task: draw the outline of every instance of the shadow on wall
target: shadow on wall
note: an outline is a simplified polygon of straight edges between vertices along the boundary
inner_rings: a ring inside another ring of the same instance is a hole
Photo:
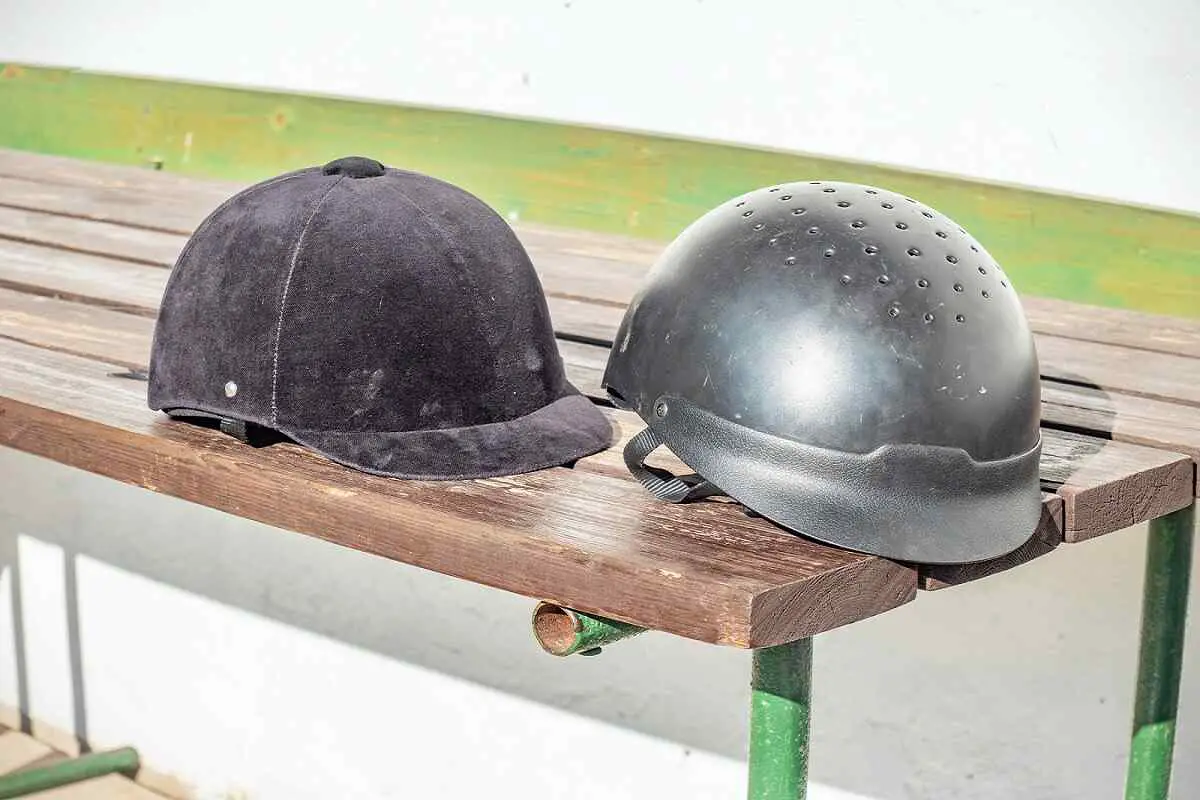
[[[528,630],[533,601],[366,555],[0,449],[0,472],[21,504],[0,508],[0,565],[9,573],[15,624],[18,703],[29,714],[29,671],[24,652],[17,533],[62,547],[75,732],[85,740],[88,733],[76,561],[82,555],[238,609],[409,663],[703,750],[741,759],[745,748],[749,654],[660,635],[638,637],[592,659],[556,659],[541,653]],[[938,797],[1002,798],[1018,787],[1056,787],[1036,797],[1089,798],[1120,781],[1132,698],[1143,543],[1127,534],[1072,549],[1071,555],[1052,554],[1012,572],[966,586],[922,596],[914,605],[821,637],[817,645],[814,779],[881,798]],[[1200,766],[1183,762],[1177,769],[1177,787],[1200,786]],[[1187,752],[1188,725],[1184,725],[1179,752]]]

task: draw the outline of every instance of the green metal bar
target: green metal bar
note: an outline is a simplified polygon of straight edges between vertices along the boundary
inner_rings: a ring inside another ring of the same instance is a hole
[[[559,656],[566,656],[578,653],[585,655],[597,655],[601,647],[643,633],[645,629],[635,625],[581,612],[551,603],[542,602],[534,609],[533,626],[535,637],[546,652]]]
[[[1150,523],[1141,628],[1141,639],[1132,743],[1126,783],[1126,800],[1164,800],[1168,799],[1182,663],[1185,624],[1194,533],[1194,505],[1154,520]]]
[[[754,650],[753,658],[748,797],[752,800],[802,800],[806,797],[808,764],[811,696],[812,644],[811,637],[787,644]]]
[[[121,748],[108,752],[92,753],[45,767],[25,770],[0,776],[0,800],[25,796],[116,772],[131,777],[139,770],[139,755],[134,748]]]

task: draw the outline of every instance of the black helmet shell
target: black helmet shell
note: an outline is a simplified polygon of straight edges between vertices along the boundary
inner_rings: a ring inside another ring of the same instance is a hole
[[[965,562],[1003,555],[1030,538],[1041,514],[1038,475],[1040,387],[1034,343],[1017,297],[1003,271],[981,245],[954,221],[911,198],[878,188],[838,182],[808,182],[761,189],[722,205],[692,224],[664,252],[624,317],[603,383],[618,402],[636,410],[665,443],[705,478],[755,511],[818,540],[899,559],[933,563]]]
[[[568,462],[606,447],[612,435],[606,419],[565,379],[541,286],[523,247],[505,221],[473,195],[440,180],[356,157],[283,175],[247,189],[223,204],[199,227],[179,257],[166,290],[158,320],[150,367],[149,404],[177,416],[211,417],[277,431],[341,463],[372,473],[411,478],[465,478],[518,473]]]

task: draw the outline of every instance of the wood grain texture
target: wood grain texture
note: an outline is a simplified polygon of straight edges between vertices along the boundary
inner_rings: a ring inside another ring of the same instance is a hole
[[[1053,488],[1064,501],[1064,539],[1070,544],[1126,528],[1185,507],[1194,501],[1196,464],[1190,457],[1166,451],[1106,441],[1067,432],[1044,432],[1041,476],[1044,487]],[[1116,475],[1126,476],[1121,480],[1110,479]]]
[[[0,287],[150,317],[155,315],[169,272],[123,261],[9,241],[0,240]],[[1126,442],[1186,453],[1200,461],[1200,416],[1193,408],[1174,403],[1046,380],[1042,384],[1042,419],[1050,426]],[[622,317],[623,309],[551,295],[548,300],[555,327],[564,335],[603,343]],[[79,346],[79,331],[73,336],[48,315],[61,314],[62,319],[81,323],[82,312],[67,306],[41,304],[42,317],[37,324],[44,333],[35,337],[27,324],[22,334],[10,333],[12,337],[86,355],[90,350]],[[567,366],[574,380],[598,393],[604,355],[577,342],[563,341],[560,346],[568,353]],[[150,328],[103,315],[92,315],[98,324],[105,317],[104,327],[90,334],[92,339],[106,340],[125,328],[143,332]],[[145,364],[136,344],[128,344],[101,354],[131,366]],[[1131,314],[1094,309],[1099,318],[1111,313]],[[0,320],[0,336],[5,325]]]
[[[0,205],[0,238],[45,245],[78,252],[109,256],[147,265],[169,266],[183,247],[180,234],[158,232],[116,224],[94,221]]]
[[[1042,477],[1064,499],[1067,540],[1072,541],[1111,532],[1182,507],[1176,504],[1181,492],[1196,494],[1189,456],[1049,429],[1043,429]],[[134,370],[145,370],[154,323],[150,319],[80,304],[0,289],[0,337],[102,361]],[[570,380],[583,392],[597,399],[605,398],[600,382],[608,351],[602,346],[559,340],[559,348]],[[615,453],[605,467],[609,476],[625,472]],[[1116,508],[1115,503],[1123,498],[1138,503],[1134,508]]]
[[[632,481],[609,478],[586,469],[557,468],[515,477],[456,482],[397,481],[350,471],[290,443],[256,450],[215,431],[168,420],[144,407],[144,383],[111,376],[118,366],[0,340],[0,443],[132,484],[427,569],[703,641],[744,647],[768,645],[806,636],[890,609],[913,598],[916,573],[901,565],[812,543],[720,502],[685,508],[658,502]],[[751,612],[760,597],[796,610],[796,615],[762,622]],[[831,593],[829,573],[836,573],[838,590]]]

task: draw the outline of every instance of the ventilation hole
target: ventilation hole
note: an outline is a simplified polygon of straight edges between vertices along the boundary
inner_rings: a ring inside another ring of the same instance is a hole
[[[961,283],[955,283],[953,286],[953,290],[957,293],[961,293],[965,290]]]
[[[841,285],[849,285],[851,281],[851,276],[844,274],[839,278]]]
[[[948,262],[953,264],[958,263],[958,258],[952,254],[945,255]]]
[[[794,208],[791,213],[796,216],[802,215],[806,212],[806,208]]]
[[[915,247],[910,247],[907,251],[908,255],[913,257],[917,257],[921,255],[921,251]]]
[[[866,188],[865,191],[868,194],[878,194],[878,191],[874,189],[870,188]]]
[[[905,200],[910,203],[916,203],[916,202],[913,198],[909,197],[905,197]]]
[[[923,316],[925,323],[931,323],[935,320],[934,313],[928,312]]]
[[[945,239],[947,238],[947,234],[943,231],[936,231],[936,236],[940,238]]]
[[[990,292],[987,290],[983,290],[981,293],[983,298],[986,299],[990,298]]]
[[[917,286],[921,288],[927,288],[929,284],[927,279],[922,278],[917,280]]]
[[[833,187],[828,187],[824,189],[823,188],[823,192],[828,193],[832,193],[836,191]]]
[[[971,250],[975,252],[979,252],[978,248],[976,245],[972,244],[970,247]]]
[[[966,235],[966,230],[961,227],[958,228],[958,229],[960,233]]]
[[[809,183],[812,185],[820,185],[821,183],[821,181],[810,181]]]
[[[850,207],[851,203],[847,201],[840,201],[836,204],[838,207],[845,208]]]
[[[790,256],[784,259],[784,264],[790,266],[795,264],[797,260],[795,256]]]
[[[741,201],[736,204],[737,207],[741,207],[745,205],[746,203],[746,201]]]
[[[981,267],[978,267],[978,271],[981,275],[985,275],[987,274],[987,270],[983,266],[979,266]]]
[[[895,223],[895,227],[901,230],[905,230],[909,227],[907,223],[899,221]]]
[[[765,223],[758,223],[753,226],[754,231],[755,230],[761,230],[765,227]]]
[[[886,202],[882,202],[880,206],[886,209],[893,209],[894,205],[890,203]]]
[[[888,312],[889,315],[894,318],[899,316],[900,312],[900,308],[896,306],[890,306]]]
[[[753,210],[748,210],[742,213],[744,217],[749,217],[754,213]]]
[[[961,323],[965,322],[965,317],[964,315],[960,313],[955,316],[955,320],[957,323]]]
[[[922,215],[928,219],[932,219],[934,215],[931,212],[927,211],[922,211]]]
[[[1005,280],[1001,280],[1001,286],[1007,288],[1008,286],[1007,281]]]
[[[868,245],[864,247],[864,252],[869,255],[873,255],[878,253],[878,247],[872,245]]]
[[[819,227],[813,226],[808,229],[807,233],[810,235],[816,235],[820,233]]]
[[[781,187],[776,187],[769,189],[769,192],[773,193],[779,191]]]
[[[883,285],[887,285],[890,281],[890,277],[885,274],[878,277],[878,282]]]
[[[788,201],[792,199],[792,195],[784,195],[780,197],[780,201]]]
[[[833,248],[827,248],[824,252],[824,257],[829,258],[833,257],[836,253],[836,250]]]
[[[858,229],[864,228],[866,226],[866,222],[860,219],[852,222],[851,227]]]

